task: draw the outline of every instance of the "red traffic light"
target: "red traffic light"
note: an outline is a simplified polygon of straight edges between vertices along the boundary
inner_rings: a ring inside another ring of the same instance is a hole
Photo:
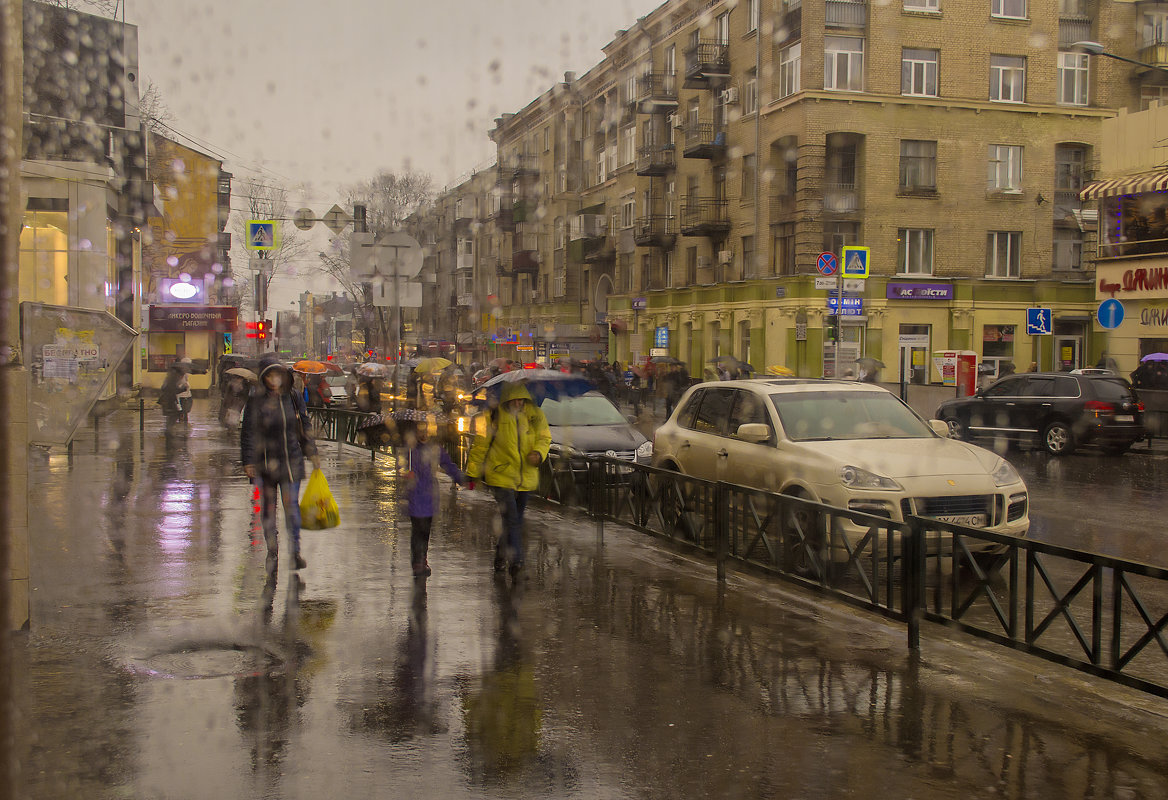
[[[261,339],[266,339],[269,337],[271,326],[270,320],[261,320],[257,321],[244,323],[247,330],[246,338]]]

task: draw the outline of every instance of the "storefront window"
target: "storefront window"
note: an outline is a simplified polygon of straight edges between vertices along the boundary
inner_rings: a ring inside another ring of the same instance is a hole
[[[170,364],[186,355],[186,342],[184,333],[149,333],[148,338],[148,348],[146,360],[142,365],[144,369],[150,372],[164,372],[169,368]]]
[[[20,240],[20,300],[68,306],[68,213],[64,211],[30,211],[25,214]]]
[[[985,325],[983,329],[982,363],[988,368],[983,375],[992,378],[996,378],[1005,373],[1002,368],[1003,361],[1014,365],[1014,341],[1015,325]]]

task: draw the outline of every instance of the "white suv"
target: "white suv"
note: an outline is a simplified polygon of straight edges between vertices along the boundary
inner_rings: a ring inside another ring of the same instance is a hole
[[[690,388],[667,421],[655,432],[653,465],[709,480],[717,480],[802,497],[836,507],[878,515],[899,521],[912,514],[1015,536],[1025,536],[1029,526],[1027,488],[1016,470],[996,453],[941,435],[943,422],[927,423],[897,397],[879,386],[856,382],[794,379],[752,379],[702,383]]]

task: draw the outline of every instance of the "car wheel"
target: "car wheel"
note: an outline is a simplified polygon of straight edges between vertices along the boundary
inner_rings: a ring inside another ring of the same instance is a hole
[[[801,507],[789,507],[783,516],[787,533],[785,540],[786,561],[789,570],[799,575],[812,579],[819,580],[823,557],[822,537],[818,524],[818,516],[813,510]],[[811,496],[804,490],[796,488],[782,493],[801,500],[812,500]]]
[[[1043,435],[1043,445],[1047,452],[1053,455],[1059,456],[1071,453],[1075,448],[1074,434],[1069,425],[1061,421],[1056,421],[1049,424],[1045,429]]]
[[[963,440],[966,438],[966,430],[964,425],[958,420],[954,418],[946,420],[950,439]]]

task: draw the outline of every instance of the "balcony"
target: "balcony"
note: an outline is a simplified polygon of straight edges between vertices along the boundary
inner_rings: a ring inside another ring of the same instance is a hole
[[[537,203],[530,200],[518,200],[513,203],[511,211],[513,224],[516,224],[535,221],[535,215]]]
[[[678,106],[678,95],[676,81],[676,75],[671,73],[650,73],[640,77],[637,82],[637,102],[641,113],[651,113],[668,112]]]
[[[673,144],[668,145],[655,145],[643,146],[638,149],[636,163],[636,175],[641,176],[663,176],[673,171],[676,167],[675,150]]]
[[[687,122],[683,128],[684,142],[683,156],[687,158],[708,159],[724,158],[726,151],[726,140],[725,127],[711,122]]]
[[[724,81],[730,78],[728,43],[714,41],[700,41],[697,46],[685,52],[685,75],[684,88],[710,89],[719,88]]]
[[[829,182],[824,185],[823,206],[824,211],[829,213],[846,214],[854,213],[859,210],[857,185],[853,182]]]
[[[703,236],[719,238],[730,232],[731,224],[729,218],[727,201],[722,199],[701,197],[686,197],[683,203],[681,218],[681,235],[686,236]]]
[[[512,251],[511,272],[516,273],[538,274],[541,260],[539,245],[539,236],[535,234],[517,234],[514,239]]]
[[[459,253],[456,257],[456,270],[473,270],[474,266],[474,256],[466,253]]]
[[[636,245],[662,248],[665,249],[672,248],[676,240],[676,231],[673,217],[664,215],[651,215],[637,218],[634,225],[633,239]]]
[[[489,218],[499,230],[508,232],[514,231],[515,227],[514,212],[511,204],[509,202],[494,211],[490,214]]]
[[[776,44],[784,45],[789,42],[801,40],[802,14],[802,7],[801,2],[788,2],[784,4],[781,22],[776,31]]]
[[[473,294],[458,294],[456,297],[456,305],[459,307],[469,307],[473,305]]]
[[[538,155],[526,154],[518,154],[510,157],[500,164],[499,168],[501,179],[537,176],[540,172],[540,159]]]
[[[851,29],[864,29],[867,25],[867,3],[863,0],[825,0],[825,22],[828,27]]]
[[[1077,42],[1093,40],[1091,29],[1092,25],[1090,17],[1071,16],[1062,14],[1059,20],[1059,48],[1067,48]]]
[[[1156,42],[1145,45],[1141,48],[1137,60],[1156,67],[1168,67],[1168,42]],[[1145,69],[1143,72],[1150,71]]]
[[[607,236],[585,239],[579,242],[581,260],[587,263],[597,263],[614,262],[616,254],[613,240]]]

